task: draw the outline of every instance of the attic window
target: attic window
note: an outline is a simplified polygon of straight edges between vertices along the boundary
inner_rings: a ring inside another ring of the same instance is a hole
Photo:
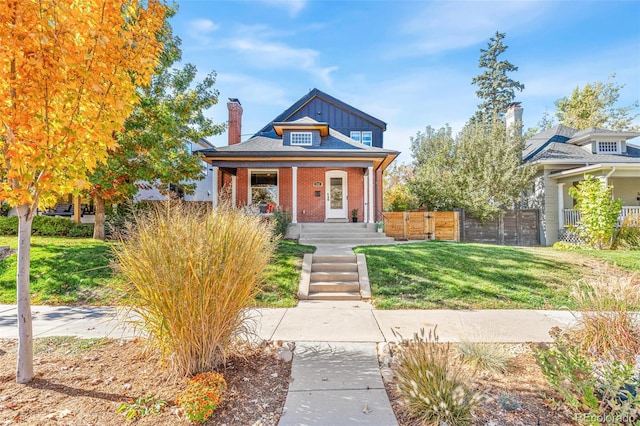
[[[351,139],[356,142],[361,143],[367,146],[372,146],[372,132],[370,131],[351,131],[350,134]]]
[[[310,132],[291,132],[290,138],[290,144],[293,145],[312,145],[312,133]]]
[[[620,142],[618,141],[596,141],[596,152],[599,154],[617,154],[621,153]]]

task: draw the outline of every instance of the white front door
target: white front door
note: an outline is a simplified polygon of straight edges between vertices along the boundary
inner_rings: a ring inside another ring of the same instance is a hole
[[[326,195],[326,219],[347,219],[347,173],[343,171],[330,171],[326,173]]]

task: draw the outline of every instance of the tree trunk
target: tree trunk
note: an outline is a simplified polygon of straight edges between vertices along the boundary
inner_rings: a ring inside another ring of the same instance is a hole
[[[18,340],[18,349],[16,379],[18,383],[27,383],[34,377],[33,364],[33,343],[32,318],[30,304],[30,245],[33,216],[30,205],[22,205],[17,207],[19,219],[18,242],[17,292]]]
[[[105,240],[105,199],[97,195],[94,200],[95,200],[95,217],[94,230],[93,239]]]

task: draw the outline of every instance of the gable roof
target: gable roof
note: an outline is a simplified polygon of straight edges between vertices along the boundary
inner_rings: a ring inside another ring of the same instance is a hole
[[[281,122],[285,122],[290,118],[298,111],[315,98],[319,98],[370,123],[375,126],[383,130],[386,130],[386,123],[346,103],[323,92],[316,88],[314,88],[279,115],[275,118],[258,132],[253,136],[270,136],[273,131],[273,123]]]
[[[558,160],[563,161],[572,160],[579,163],[586,162],[624,162],[636,158],[640,158],[640,149],[627,143],[627,152],[623,154],[593,154],[580,147],[581,143],[595,137],[617,136],[625,140],[635,137],[640,136],[638,132],[615,131],[593,127],[579,131],[573,128],[562,125],[557,125],[527,139],[523,153],[523,161]]]

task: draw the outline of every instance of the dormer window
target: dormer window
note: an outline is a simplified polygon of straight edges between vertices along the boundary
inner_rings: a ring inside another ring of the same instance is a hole
[[[350,134],[351,139],[357,142],[367,146],[372,146],[372,131],[351,131]]]
[[[312,145],[313,138],[312,137],[312,132],[291,132],[290,137],[290,145],[297,145],[308,146]]]
[[[621,151],[621,146],[620,141],[596,141],[596,154],[620,154],[622,150]]]

